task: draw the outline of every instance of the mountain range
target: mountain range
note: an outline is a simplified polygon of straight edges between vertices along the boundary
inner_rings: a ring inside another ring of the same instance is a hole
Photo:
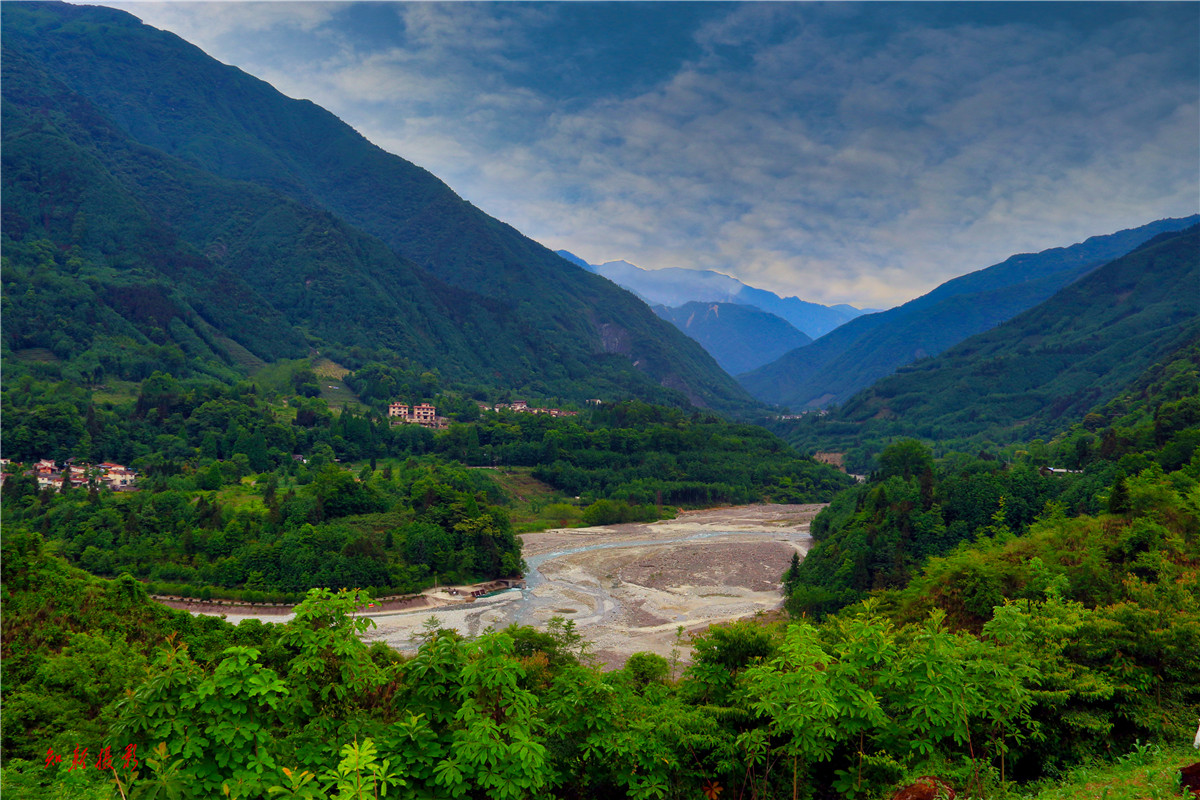
[[[69,372],[98,366],[134,379],[157,363],[213,373],[321,352],[352,368],[377,359],[433,371],[468,388],[503,387],[529,395],[575,399],[628,397],[735,412],[758,404],[699,347],[629,293],[581,269],[461,199],[431,173],[375,146],[323,108],[283,96],[271,86],[120,10],[55,3],[3,4],[3,121],[6,354],[51,352]]]
[[[1149,369],[1182,349],[1200,342],[1200,224],[1187,229],[1162,233],[1123,256],[1102,265],[1034,307],[985,332],[970,337],[936,357],[903,367],[894,374],[876,381],[827,416],[806,418],[789,434],[789,441],[802,447],[849,449],[869,440],[880,442],[908,435],[941,442],[969,439],[1003,443],[1050,435],[1107,402]]]
[[[1001,324],[1039,308],[1038,324],[1052,332],[1101,318],[1074,347],[1098,383],[1092,392],[1069,359],[1022,394],[1069,410],[1109,392],[1124,370],[1117,358],[1125,319],[1148,312],[1157,325],[1137,330],[1129,364],[1179,338],[1173,326],[1195,307],[1194,274],[1162,272],[1164,260],[1146,262],[1146,242],[1195,224],[1200,217],[1167,220],[1035,254],[1024,254],[953,280],[900,307],[877,313],[780,297],[712,271],[641,269],[621,261],[593,267],[568,253],[557,255],[466,202],[430,173],[375,146],[324,109],[277,93],[272,87],[119,10],[55,3],[0,4],[3,21],[3,165],[4,327],[0,340],[6,367],[95,382],[104,376],[143,380],[155,370],[237,379],[267,362],[324,355],[354,370],[375,360],[433,374],[470,395],[502,389],[536,398],[631,398],[746,415],[764,412],[763,403],[808,408],[844,402],[845,422],[901,419],[919,407],[936,419],[946,398],[920,399],[920,392],[959,396],[961,388],[936,381],[930,359],[938,354],[976,370],[992,346],[963,351],[969,338],[989,331],[1001,339],[1020,329]],[[1106,317],[1103,287],[1124,286],[1108,268],[1133,250],[1150,284],[1137,283],[1116,317]],[[1155,274],[1164,285],[1174,298],[1151,293]],[[783,355],[748,372],[747,353],[760,360]],[[897,369],[896,381],[858,394]],[[661,307],[654,311],[615,281]]]
[[[691,302],[714,303],[729,303],[752,306],[786,320],[797,330],[814,339],[867,312],[846,304],[827,306],[802,300],[797,297],[781,297],[773,292],[749,286],[730,276],[715,271],[678,268],[644,269],[621,259],[594,266],[568,251],[558,250],[559,255],[588,270],[604,276],[642,298],[649,304],[677,308]]]
[[[1003,262],[948,281],[927,294],[895,308],[858,317],[809,344],[786,354],[775,361],[738,377],[742,384],[759,400],[799,410],[846,402],[850,397],[907,364],[936,355],[975,334],[986,331],[1044,301],[1098,267],[1133,250],[1159,233],[1184,229],[1200,221],[1200,215],[1186,218],[1160,220],[1137,228],[1090,238],[1082,243],[1032,254],[1014,255]]]
[[[753,306],[733,303],[690,302],[676,308],[659,305],[654,307],[655,313],[667,320],[703,346],[728,373],[736,375],[770,362],[794,348],[809,344],[813,340],[781,318]]]

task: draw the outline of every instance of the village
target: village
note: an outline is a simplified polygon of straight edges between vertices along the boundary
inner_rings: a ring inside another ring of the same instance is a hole
[[[72,458],[60,463],[50,459],[39,459],[24,474],[35,478],[39,489],[86,488],[93,486],[114,491],[136,491],[137,471],[127,466],[113,462],[90,464]],[[447,429],[451,420],[437,414],[437,408],[428,402],[412,405],[395,401],[388,406],[388,417],[392,424],[414,424],[434,430]],[[510,404],[480,405],[482,411],[511,411],[519,413],[544,414],[554,417],[576,416],[579,412],[553,408],[530,407],[526,401],[517,401]],[[6,458],[0,458],[0,487],[13,474],[12,469],[21,465]]]
[[[429,403],[422,403],[411,406],[403,402],[392,402],[388,408],[388,416],[391,424],[414,424],[431,429],[438,430],[446,429],[451,421],[447,418],[438,415],[436,407]],[[520,413],[543,414],[553,417],[566,417],[577,416],[579,412],[554,408],[530,407],[526,401],[522,400],[507,404],[490,405],[483,403],[479,404],[481,411],[510,411]]]
[[[85,488],[92,486],[118,491],[135,491],[138,474],[131,468],[112,462],[104,462],[93,465],[71,458],[60,464],[50,459],[41,459],[35,462],[32,468],[23,473],[36,478],[39,489]],[[5,458],[0,460],[0,486],[12,475],[9,471],[15,462]]]

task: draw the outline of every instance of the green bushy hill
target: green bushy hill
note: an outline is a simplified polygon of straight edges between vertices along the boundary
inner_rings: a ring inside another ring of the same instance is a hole
[[[64,306],[63,298],[81,294],[105,314],[84,330],[67,334],[74,344],[64,357],[86,349],[98,335],[120,336],[130,322],[152,339],[156,333],[180,345],[188,356],[233,358],[218,339],[227,336],[263,361],[302,357],[324,343],[404,354],[420,363],[435,363],[450,376],[484,370],[491,361],[509,363],[519,356],[522,333],[493,303],[448,287],[394,254],[386,246],[332,216],[252,184],[219,178],[129,139],[87,101],[8,48],[4,52],[5,235],[16,241],[6,251],[15,285],[6,287],[6,309],[18,323],[8,329],[13,350],[62,335],[39,309]],[[65,249],[68,261],[36,280],[41,258]],[[208,349],[192,346],[179,321],[191,321],[208,340]],[[477,330],[496,342],[486,352],[468,332]],[[25,297],[26,280],[35,280],[36,291]],[[112,358],[103,348],[94,355],[103,362]]]
[[[788,434],[789,441],[802,447],[838,450],[906,435],[934,441],[1016,442],[1044,436],[1117,395],[1152,364],[1200,336],[1200,226],[1180,232],[1161,234],[1131,253],[1096,270],[1038,306],[989,331],[970,338],[937,357],[904,368],[857,395],[829,417],[804,419]]]
[[[740,383],[762,401],[802,409],[846,402],[854,394],[905,365],[937,354],[973,335],[986,331],[1051,297],[1056,292],[1097,267],[1127,253],[1159,233],[1186,228],[1200,218],[1162,220],[1134,229],[1097,237],[1069,247],[1013,256],[1001,263],[946,282],[928,294],[890,310],[855,318],[809,345],[786,354],[774,362],[739,376]]]
[[[58,4],[25,4],[4,8],[5,51],[29,66],[14,78],[5,75],[4,96],[30,118],[50,116],[48,124],[98,160],[125,193],[197,255],[249,284],[293,329],[277,337],[335,353],[352,367],[373,356],[438,370],[445,376],[547,396],[640,398],[736,411],[756,404],[698,345],[659,319],[632,295],[577,267],[465,202],[429,172],[376,147],[328,112],[306,101],[288,99],[263,82],[218,62],[174,36],[143,25],[130,15],[109,9]],[[76,214],[61,201],[62,230],[48,232],[43,215],[20,214],[22,239],[48,237],[60,250],[77,244],[70,234]],[[66,125],[44,100],[65,94],[88,113]],[[63,87],[56,92],[25,93],[26,77],[36,70]],[[5,125],[5,136],[18,136],[31,122]],[[111,191],[77,186],[66,195]],[[29,191],[43,193],[56,189],[35,181]],[[262,356],[229,329],[225,334]]]
[[[412,658],[361,640],[373,625],[357,592],[312,589],[287,623],[230,623],[157,607],[130,575],[103,581],[68,566],[44,537],[19,525],[6,528],[3,546],[4,759],[0,774],[6,796],[104,800],[146,796],[250,798],[360,796],[364,786],[388,785],[424,795],[586,798],[737,796],[889,797],[926,775],[962,796],[998,798],[1109,796],[1080,783],[1085,768],[1129,796],[1168,797],[1173,790],[1161,753],[1182,757],[1200,695],[1197,482],[1199,461],[1169,472],[1148,452],[1123,454],[1098,466],[1146,466],[1106,486],[1091,474],[1043,481],[1067,481],[1036,520],[1003,503],[948,555],[929,557],[904,589],[886,591],[821,621],[754,619],[713,626],[690,637],[691,664],[643,651],[617,671],[587,664],[587,642],[559,618],[542,631],[516,625],[470,638],[430,625]],[[1024,471],[960,460],[955,471],[971,476],[971,486],[924,478],[929,456],[904,444],[876,482],[853,489],[820,533],[827,554],[844,529],[911,542],[929,528],[902,524],[927,514],[983,511],[988,488],[1040,491]],[[1149,432],[1196,379],[1194,353],[1160,368],[1140,396],[1123,397],[1123,412]],[[113,770],[68,768],[85,746],[87,763],[111,753]],[[803,590],[805,580],[791,571],[788,582]]]
[[[157,300],[156,331],[137,330],[148,342],[181,347],[187,356],[237,367],[216,339],[227,337],[266,362],[318,349],[353,367],[373,358],[437,371],[446,378],[545,396],[639,398],[736,412],[756,404],[705,352],[626,292],[576,267],[465,202],[429,173],[376,147],[331,114],[308,102],[288,99],[264,83],[218,62],[176,37],[141,24],[123,11],[58,4],[31,4],[5,8],[5,234],[14,246],[45,240],[56,251],[80,255],[84,282],[100,280],[100,300],[127,322],[100,326],[103,337],[136,339],[137,313],[120,307],[128,291],[110,291],[112,283],[147,285],[147,274],[131,274],[129,264],[166,241],[176,251],[166,268],[148,272],[150,286],[172,304]],[[22,317],[24,341],[8,342],[9,349],[52,348],[54,336],[33,313]],[[172,319],[179,319],[213,340],[203,347],[191,341]],[[61,295],[42,288],[41,297],[55,307]]]

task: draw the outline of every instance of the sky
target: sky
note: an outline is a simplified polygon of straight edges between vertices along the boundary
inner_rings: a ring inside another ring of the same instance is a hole
[[[815,302],[885,309],[920,295],[953,277],[1000,262],[1014,253],[1041,251],[1200,209],[1200,3],[1098,3],[518,2],[489,3],[109,2],[270,83],[289,97],[308,99],[332,111],[374,143],[431,171],[464,198],[550,248],[568,250],[592,264],[622,259],[647,269],[676,267],[717,270],[757,287]]]

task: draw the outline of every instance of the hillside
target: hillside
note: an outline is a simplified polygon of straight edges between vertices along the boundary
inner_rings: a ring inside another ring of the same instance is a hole
[[[217,62],[193,46],[112,9],[51,4],[8,4],[2,9],[5,40],[6,147],[27,132],[53,138],[67,160],[89,159],[105,183],[68,185],[34,164],[49,156],[33,147],[5,170],[6,191],[13,191],[19,172],[30,200],[4,228],[20,241],[46,239],[62,252],[78,245],[99,271],[115,268],[105,249],[146,250],[142,232],[128,229],[115,209],[138,205],[165,236],[206,265],[199,272],[232,276],[259,294],[251,314],[275,321],[267,325],[289,354],[311,348],[333,351],[351,368],[373,358],[410,364],[476,385],[501,386],[541,396],[634,397],[734,411],[756,405],[699,346],[659,319],[638,300],[600,277],[572,268],[561,258],[462,200],[432,174],[371,144],[328,112],[306,101],[288,99],[263,82]],[[96,212],[108,242],[89,241],[72,197],[97,197]],[[214,316],[208,324],[261,357],[277,355],[245,344],[246,333]],[[191,300],[195,289],[160,274],[167,294]],[[53,214],[35,213],[36,198],[57,193]],[[294,329],[281,332],[280,316]]]
[[[1128,252],[1161,232],[1179,230],[1196,223],[1200,216],[1181,219],[1162,220],[1134,229],[1097,237],[1069,247],[1014,256],[1001,263],[946,282],[928,294],[888,311],[859,317],[814,342],[756,370],[738,377],[743,386],[760,400],[797,409],[820,407],[846,402],[851,396],[906,364],[938,354],[970,336],[986,331],[1039,303],[1097,267]]]
[[[812,525],[818,546],[784,574],[791,622],[762,615],[681,635],[671,657],[636,652],[621,669],[601,671],[572,621],[555,618],[543,630],[516,624],[466,637],[435,622],[416,635],[417,652],[408,659],[378,641],[389,621],[371,614],[361,591],[312,589],[282,624],[190,614],[156,605],[131,575],[101,580],[72,567],[29,515],[74,504],[130,541],[122,550],[157,555],[145,539],[169,534],[150,513],[128,514],[68,496],[24,503],[19,483],[5,483],[3,559],[4,759],[0,774],[6,796],[108,799],[162,795],[182,798],[243,797],[362,796],[362,786],[397,786],[427,795],[571,798],[742,796],[839,796],[863,787],[889,797],[931,780],[963,797],[1108,797],[1114,784],[1128,797],[1170,797],[1175,791],[1163,755],[1186,757],[1200,697],[1200,616],[1196,601],[1198,549],[1195,469],[1167,452],[1176,444],[1197,444],[1195,351],[1152,372],[1121,401],[1112,425],[1142,444],[1091,454],[1083,474],[1047,475],[1028,451],[1011,465],[964,456],[935,462],[919,443],[899,442],[873,480],[844,492]],[[425,539],[444,525],[486,541],[488,528],[456,517],[484,503],[441,483],[448,478],[481,488],[478,470],[434,468],[427,476],[401,475],[401,490],[427,520],[394,532],[405,551],[442,557],[446,551]],[[279,553],[324,564],[317,547],[345,560],[373,560],[379,543],[361,532],[389,521],[374,513],[335,526],[300,523]],[[241,513],[222,530],[203,531],[184,546],[222,547],[247,533]],[[111,753],[113,770],[69,768],[83,738],[96,758]],[[129,502],[190,513],[169,491],[125,496]],[[51,513],[83,545],[103,530]],[[195,741],[224,741],[234,729],[245,731],[213,753]],[[1186,406],[1194,413],[1164,428],[1158,423]],[[780,766],[772,771],[749,759],[757,750]],[[1049,456],[1071,455],[1076,447],[1060,439]],[[394,483],[375,474],[359,491]],[[836,607],[869,594],[867,601],[832,615]],[[351,546],[339,552],[337,537],[357,535]]]
[[[970,338],[937,357],[908,366],[853,397],[839,411],[817,421],[804,420],[787,436],[793,444],[835,450],[905,435],[940,441],[971,439],[998,442],[1026,441],[1048,434],[1116,395],[1159,359],[1200,336],[1200,307],[1195,289],[1200,285],[1200,225],[1181,232],[1161,234],[1132,252],[1096,270],[1034,308],[985,333]]]
[[[907,438],[885,448],[869,481],[841,494],[812,524],[815,546],[788,578],[791,611],[821,616],[885,588],[906,589],[898,608],[912,621],[920,618],[939,605],[956,625],[979,626],[1000,598],[1040,592],[1051,572],[1060,576],[1080,568],[1080,552],[1103,553],[1087,570],[1101,564],[1117,582],[1145,548],[1134,532],[1113,536],[1127,526],[1130,513],[1144,513],[1155,502],[1145,484],[1194,485],[1193,459],[1200,441],[1200,340],[1199,336],[1177,350],[1166,353],[1115,398],[1081,416],[1067,418],[1050,441],[1024,442],[1004,450],[1004,458],[973,458],[961,452],[937,461],[922,443]],[[1058,583],[1064,597],[1091,605],[1111,599],[1116,593],[1092,577]],[[1102,526],[1067,519],[1106,512],[1126,517]]]
[[[770,362],[786,352],[812,342],[811,338],[796,329],[784,319],[752,306],[730,303],[706,303],[692,302],[676,308],[654,306],[655,313],[673,324],[704,347],[729,374],[736,375]]]
[[[383,245],[330,216],[249,184],[221,179],[130,140],[89,103],[10,48],[4,49],[5,316],[5,344],[14,351],[44,346],[72,366],[98,363],[108,376],[137,379],[162,366],[178,373],[214,359],[233,371],[235,345],[263,361],[306,356],[310,348],[330,344],[404,353],[453,374],[487,365],[454,320],[459,312],[502,331],[505,322],[476,298],[462,297],[389,252]],[[162,346],[180,348],[174,363],[163,363]]]
[[[575,264],[605,277],[642,298],[649,304],[676,307],[692,302],[727,303],[751,306],[778,316],[809,337],[816,338],[867,312],[845,304],[827,306],[802,300],[797,297],[782,297],[772,292],[747,285],[729,276],[715,271],[678,268],[644,269],[625,261],[615,261],[593,266],[567,251],[558,251],[559,255]]]

